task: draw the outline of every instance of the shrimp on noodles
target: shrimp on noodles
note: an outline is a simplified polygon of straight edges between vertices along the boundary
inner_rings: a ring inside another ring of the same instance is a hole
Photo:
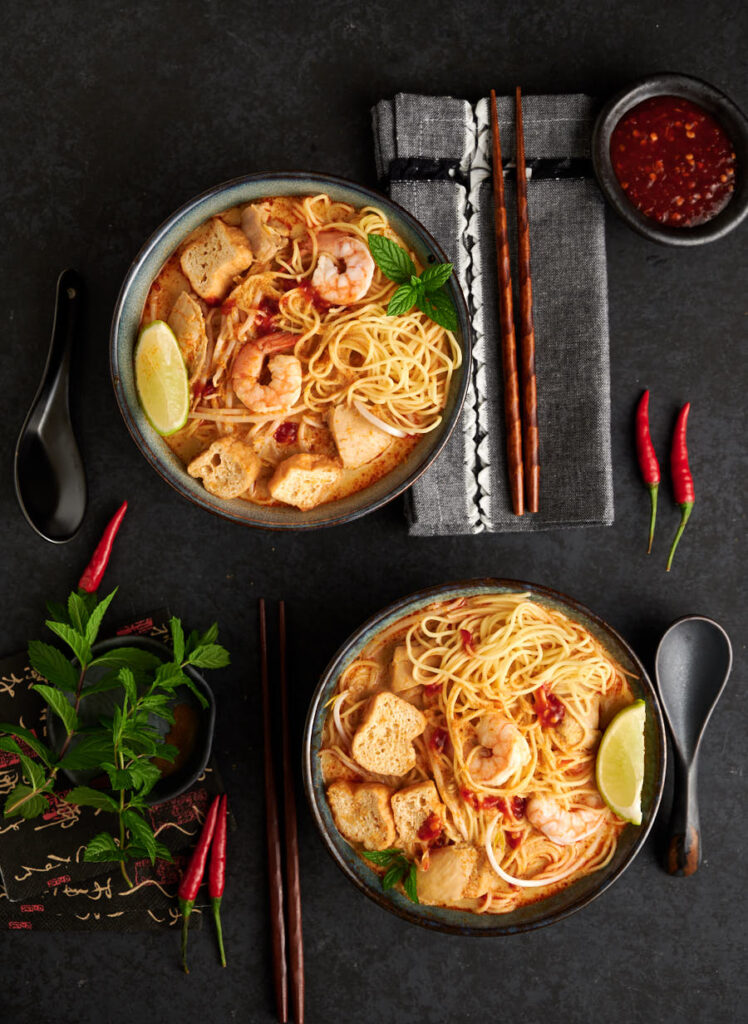
[[[317,238],[319,255],[312,279],[312,285],[324,300],[334,305],[349,305],[358,301],[364,297],[370,288],[375,268],[374,260],[366,244],[358,238],[337,232],[322,232]]]
[[[602,801],[600,808],[585,807],[573,811],[564,808],[552,797],[537,794],[529,799],[526,812],[528,821],[554,843],[561,846],[572,844],[591,836],[601,825],[605,816],[601,813]]]
[[[278,354],[270,356],[267,365],[270,375],[270,382],[261,385],[260,380],[266,356],[270,353],[282,352],[294,346],[298,339],[295,335],[284,333],[275,333],[258,340],[246,342],[235,359],[232,372],[232,385],[237,396],[247,408],[257,413],[282,412],[291,409],[300,399],[302,384],[302,370],[300,361],[294,356]]]
[[[476,781],[485,785],[500,786],[530,761],[531,755],[527,742],[518,727],[498,713],[492,713],[481,718],[476,726],[476,734],[481,745],[490,751],[486,754],[479,754],[472,759],[470,767],[471,775]]]

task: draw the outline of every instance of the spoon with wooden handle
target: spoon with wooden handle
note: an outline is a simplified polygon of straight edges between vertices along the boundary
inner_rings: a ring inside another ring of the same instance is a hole
[[[701,842],[697,798],[697,776],[700,745],[709,719],[728,679],[732,665],[732,648],[728,635],[718,623],[706,617],[693,615],[682,618],[674,622],[663,635],[656,653],[655,672],[663,706],[673,740],[675,773],[673,801],[670,820],[666,867],[669,873],[686,876],[695,873],[701,862]]]

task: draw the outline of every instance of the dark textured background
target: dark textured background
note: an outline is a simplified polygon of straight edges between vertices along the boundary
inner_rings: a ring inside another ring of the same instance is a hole
[[[314,681],[337,646],[370,612],[420,586],[487,573],[537,581],[566,590],[604,616],[631,641],[648,664],[663,627],[681,613],[704,612],[725,624],[737,649],[737,669],[705,739],[701,788],[705,864],[691,880],[671,879],[658,866],[661,836],[654,835],[627,874],[597,904],[546,931],[503,940],[471,940],[430,934],[401,922],[362,898],[334,867],[299,802],[309,1022],[564,1021],[737,1022],[746,1008],[744,913],[746,711],[741,682],[744,627],[744,369],[746,229],[710,246],[677,252],[641,241],[611,216],[608,223],[616,525],[608,529],[525,536],[408,540],[399,502],[359,523],[307,536],[259,534],[217,520],[184,502],[148,468],[124,429],[109,381],[107,346],[110,314],[122,276],[143,240],[175,207],[209,186],[245,172],[293,168],[322,169],[374,184],[369,107],[400,89],[475,98],[521,84],[526,92],[583,90],[602,97],[648,71],[679,70],[704,76],[746,106],[745,25],[738,5],[715,2],[558,2],[305,3],[48,3],[7,1],[2,5],[0,124],[0,310],[3,386],[0,391],[2,651],[11,653],[39,632],[44,598],[67,593],[108,516],[125,496],[132,502],[108,579],[119,584],[121,614],[167,603],[193,625],[218,617],[235,664],[211,679],[220,704],[216,749],[240,827],[232,839],[225,919],[230,969],[217,968],[210,931],[194,937],[190,977],[178,973],[176,936],[11,935],[0,938],[0,1016],[5,1021],[274,1020],[268,954],[256,641],[256,597],[287,597],[292,638],[292,702],[297,741]],[[44,363],[56,274],[67,264],[80,268],[90,289],[74,411],[89,475],[90,505],[82,533],[68,546],[52,547],[32,534],[14,503],[11,448]],[[689,431],[698,502],[671,576],[663,572],[665,550],[677,518],[665,483],[655,556],[645,559],[647,500],[632,457],[632,407],[643,385],[653,388],[652,431],[663,462],[676,409],[688,398],[693,402]]]

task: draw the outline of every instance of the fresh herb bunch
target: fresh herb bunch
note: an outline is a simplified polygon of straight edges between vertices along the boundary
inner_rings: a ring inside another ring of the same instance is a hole
[[[363,856],[376,865],[387,869],[382,879],[382,886],[386,891],[401,882],[408,898],[415,903],[419,903],[417,891],[417,865],[405,857],[401,849],[391,848],[380,851],[362,851]]]
[[[419,276],[409,253],[389,238],[375,234],[369,234],[367,238],[370,251],[378,267],[387,278],[399,285],[389,302],[387,312],[391,316],[404,315],[415,306],[428,317],[447,330],[454,332],[458,326],[457,314],[452,300],[443,287],[453,273],[452,263],[438,263],[430,265]]]
[[[152,759],[175,760],[177,748],[164,742],[159,732],[149,721],[150,715],[174,725],[170,704],[177,688],[185,685],[204,707],[208,703],[184,670],[189,665],[198,668],[218,668],[229,664],[229,653],[217,643],[218,629],[214,623],[203,635],[193,630],[186,638],[179,618],[169,620],[174,655],[168,663],[149,652],[133,647],[114,648],[94,658],[92,651],[105,614],[117,590],[99,601],[97,595],[80,589],[69,596],[66,606],[48,603],[50,616],[45,625],[70,648],[78,662],[75,666],[59,648],[39,640],[29,643],[30,664],[47,682],[32,685],[63,725],[66,735],[58,754],[35,736],[30,730],[8,723],[0,723],[0,749],[18,755],[23,778],[9,794],[3,811],[6,817],[36,818],[49,808],[46,794],[52,791],[59,770],[102,770],[109,778],[111,792],[78,785],[63,797],[68,803],[100,809],[118,816],[116,835],[101,831],[85,848],[85,862],[119,862],[127,885],[131,885],[125,863],[137,859],[172,859],[167,848],[158,841],[144,814],[147,796],[162,774]],[[91,696],[117,688],[123,695],[110,718],[102,717],[97,725],[79,725],[80,704]],[[94,668],[106,670],[100,679],[92,686],[83,686],[88,672]],[[21,744],[33,750],[40,764],[28,757]]]

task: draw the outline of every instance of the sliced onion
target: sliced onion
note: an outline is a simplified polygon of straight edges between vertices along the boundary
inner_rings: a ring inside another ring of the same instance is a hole
[[[344,731],[342,721],[340,715],[340,707],[344,702],[348,695],[348,691],[345,690],[335,698],[335,701],[333,707],[333,717],[336,728],[341,738],[345,741],[347,740],[347,735]]]
[[[542,887],[564,879],[579,869],[579,864],[575,863],[566,869],[553,875],[538,879],[523,879],[510,875],[501,868],[496,858],[493,848],[493,837],[500,816],[496,816],[492,821],[487,829],[485,843],[485,851],[491,866],[498,876],[509,884],[527,888]],[[593,829],[580,838],[586,838],[599,828],[602,823],[602,816]]]
[[[408,435],[403,431],[396,427],[391,426],[370,412],[367,406],[358,399],[354,399],[353,404],[359,414],[375,427],[388,434],[396,438],[404,438]]]

